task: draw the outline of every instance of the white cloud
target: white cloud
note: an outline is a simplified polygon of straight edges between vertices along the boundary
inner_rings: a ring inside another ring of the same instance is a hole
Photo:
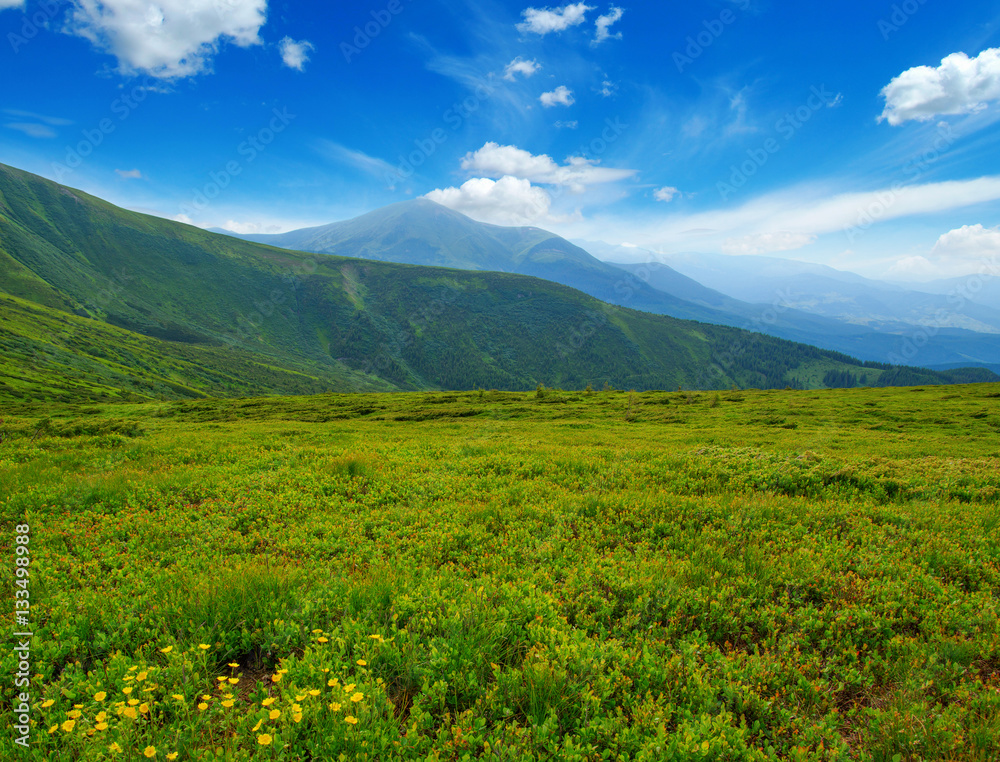
[[[554,123],[554,126],[558,129],[577,129],[579,125],[578,120],[567,121],[563,121],[559,120]]]
[[[892,80],[881,92],[887,104],[879,120],[886,120],[895,127],[909,120],[928,121],[940,115],[964,114],[982,110],[991,101],[1000,100],[1000,47],[983,50],[976,58],[971,59],[963,52],[954,53],[943,59],[939,67],[919,66],[907,70]]]
[[[656,189],[653,194],[656,201],[668,202],[668,203],[681,193],[676,187],[667,186]]]
[[[729,238],[723,242],[722,251],[727,254],[738,255],[758,255],[774,252],[796,250],[814,242],[817,236],[808,234],[785,232],[776,232],[772,233],[761,233]]]
[[[30,119],[54,126],[65,126],[72,125],[73,121],[68,119],[57,117],[52,117],[32,112],[14,109],[4,109],[4,113],[11,116]]]
[[[553,91],[545,92],[538,98],[544,107],[552,107],[558,105],[570,106],[576,101],[571,91],[565,86],[560,85]]]
[[[987,260],[994,260],[1000,253],[1000,227],[986,228],[980,224],[964,226],[950,231],[939,238],[932,251],[932,255],[944,259]]]
[[[525,79],[533,76],[541,67],[535,59],[529,60],[524,59],[520,55],[511,61],[505,68],[504,73],[504,79],[511,81],[515,81],[515,74],[521,74]]]
[[[30,137],[37,138],[51,138],[56,137],[57,133],[50,127],[43,124],[20,122],[12,122],[4,125],[5,127],[22,132]]]
[[[145,72],[153,76],[167,79],[192,76],[209,69],[212,58],[218,51],[223,41],[230,41],[243,48],[260,43],[259,30],[266,20],[267,0],[159,0],[154,4],[131,0],[76,0],[67,23],[67,30],[88,40],[95,46],[115,56],[123,73]]]
[[[272,234],[282,232],[282,225],[270,224],[252,222],[248,223],[243,223],[233,220],[227,220],[221,227],[234,233],[247,235],[252,234]]]
[[[6,9],[10,9],[23,7],[24,3],[24,0],[0,0],[0,10]]]
[[[279,43],[281,56],[284,63],[287,67],[303,72],[305,63],[309,61],[309,53],[316,48],[312,43],[304,40],[300,41],[296,41],[286,35]]]
[[[604,80],[602,83],[602,88],[600,92],[602,96],[607,97],[614,95],[618,88],[617,84],[614,83],[608,80]]]
[[[424,197],[481,221],[501,225],[521,225],[530,224],[547,217],[551,204],[551,198],[544,189],[532,186],[528,180],[505,175],[496,181],[488,178],[474,178],[467,181],[459,188],[451,187],[432,191]]]
[[[400,169],[380,158],[371,156],[359,150],[352,149],[330,140],[320,139],[315,145],[317,151],[327,158],[338,163],[348,165],[367,173],[385,180],[398,179]]]
[[[128,170],[115,169],[116,174],[123,180],[136,179],[143,179],[143,176],[140,170],[136,169]]]
[[[584,22],[586,13],[595,7],[580,2],[553,9],[547,8],[540,9],[532,8],[525,9],[522,14],[525,20],[517,25],[517,29],[522,32],[530,32],[541,35],[561,31]]]
[[[610,27],[623,17],[624,9],[612,6],[609,13],[599,16],[596,22],[596,35],[594,43],[598,44],[608,39],[622,39],[621,31],[613,35],[608,31]]]
[[[619,181],[635,175],[637,170],[596,167],[595,161],[579,157],[570,157],[566,164],[558,165],[548,154],[534,155],[527,151],[511,145],[502,146],[494,142],[488,142],[479,150],[466,154],[461,163],[462,169],[476,174],[497,178],[508,176],[524,179],[537,183],[563,186],[577,193],[582,192],[587,186]]]

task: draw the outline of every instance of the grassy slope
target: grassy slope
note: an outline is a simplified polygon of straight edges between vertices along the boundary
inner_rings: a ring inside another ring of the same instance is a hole
[[[36,417],[7,418],[0,427],[0,515],[6,528],[25,521],[31,526],[32,664],[33,748],[24,759],[95,759],[116,741],[135,759],[147,745],[194,760],[222,746],[230,759],[316,758],[413,759],[722,760],[996,760],[1000,754],[1000,545],[998,541],[1000,399],[996,384],[959,387],[801,392],[642,393],[429,393],[220,400],[54,409],[47,429]],[[129,720],[114,707],[130,684],[148,706],[151,720]],[[0,685],[0,717],[9,726],[10,680]],[[12,576],[3,575],[0,596],[13,600]],[[82,705],[74,726],[62,729],[75,703]],[[13,653],[5,652],[0,669],[13,675]],[[13,532],[4,531],[0,544],[10,558]],[[87,736],[107,709],[109,727]],[[217,675],[235,680],[220,690]]]
[[[452,388],[530,389],[539,384],[581,388],[586,385],[649,388],[708,386],[773,387],[795,382],[794,369],[824,359],[836,367],[851,369],[848,358],[762,336],[612,307],[564,286],[519,275],[457,271],[290,252],[210,233],[166,220],[121,210],[100,200],[10,168],[0,167],[0,291],[70,311],[169,343],[145,345],[150,353],[174,356],[199,350],[209,366],[223,370],[230,354],[235,367],[248,359],[231,347],[258,355],[261,363],[294,372],[240,386],[227,378],[211,381],[207,373],[177,376],[180,385],[217,394],[315,391],[295,374],[304,370],[324,387],[338,390]],[[131,386],[149,386],[139,378]]]

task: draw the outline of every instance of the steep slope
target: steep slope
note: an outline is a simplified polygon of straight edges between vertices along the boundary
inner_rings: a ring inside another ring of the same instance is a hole
[[[830,352],[719,326],[694,323],[607,305],[566,286],[523,275],[423,267],[287,251],[211,233],[173,222],[119,209],[101,200],[0,164],[0,284],[6,380],[0,394],[42,399],[77,394],[83,399],[120,392],[148,397],[367,389],[491,388],[526,389],[541,384],[571,388],[608,383],[619,388],[709,388],[823,385],[814,375],[818,368],[875,384],[888,372]],[[955,376],[914,371],[919,383],[949,382]],[[526,236],[526,259],[539,252]]]

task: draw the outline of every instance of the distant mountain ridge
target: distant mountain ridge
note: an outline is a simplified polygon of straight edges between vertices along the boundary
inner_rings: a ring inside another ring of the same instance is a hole
[[[739,280],[752,284],[780,274],[782,268],[800,267],[799,281],[768,289],[766,285],[734,295],[702,275],[725,269],[724,263],[735,258],[707,255],[700,266],[697,255],[679,256],[677,268],[660,256],[654,264],[627,264],[605,261],[616,247],[594,242],[573,243],[538,227],[504,227],[478,222],[426,199],[421,198],[394,204],[346,221],[273,235],[231,235],[256,242],[304,251],[403,263],[526,274],[567,285],[609,303],[657,314],[747,329],[840,352],[871,361],[929,365],[984,365],[1000,362],[1000,311],[979,305],[970,305],[967,324],[938,329],[930,342],[921,341],[919,354],[911,356],[912,337],[923,329],[920,320],[939,297],[921,294],[925,309],[912,308],[910,321],[903,319],[893,302],[894,294],[865,296],[872,311],[865,320],[858,313],[844,314],[821,308],[816,298],[800,297],[804,279],[827,279],[839,287],[861,294],[875,282],[818,265],[763,258],[740,258],[731,268],[741,273]],[[763,272],[747,272],[753,265]]]
[[[609,305],[561,284],[519,274],[416,266],[284,250],[121,209],[99,199],[0,163],[0,400],[133,399],[364,390],[471,389],[533,389],[539,384],[574,389],[607,384],[624,389],[824,387],[826,379],[850,385],[925,384],[998,380],[994,374],[962,370],[944,372],[866,365],[843,355],[727,327],[679,320]],[[510,233],[526,260],[544,265],[554,248],[539,231]],[[488,255],[489,240],[477,242]],[[571,247],[565,257],[582,256]]]

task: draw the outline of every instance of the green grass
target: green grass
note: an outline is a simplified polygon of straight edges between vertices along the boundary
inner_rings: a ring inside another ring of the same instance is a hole
[[[0,427],[0,548],[13,559],[16,524],[30,524],[32,747],[18,758],[56,760],[117,758],[138,760],[151,745],[160,759],[344,759],[995,760],[1000,754],[1000,409],[997,385],[802,392],[485,392],[323,396],[53,407],[46,416],[6,415]],[[13,680],[0,687],[0,717],[12,725]],[[15,599],[14,565],[5,562],[0,597]],[[9,650],[0,661],[4,676],[17,671]],[[10,604],[0,620],[14,630]]]

